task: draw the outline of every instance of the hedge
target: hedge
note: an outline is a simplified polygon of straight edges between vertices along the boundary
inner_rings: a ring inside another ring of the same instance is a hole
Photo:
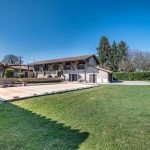
[[[149,80],[150,82],[150,72],[128,72],[130,73],[124,72],[117,72],[113,73],[113,79],[116,80],[129,80],[130,81],[135,80],[133,81],[138,80],[142,80],[140,81],[145,80]]]
[[[14,76],[14,71],[15,73],[14,69],[11,69],[9,68],[5,70],[5,72],[4,76],[7,78],[13,78]]]

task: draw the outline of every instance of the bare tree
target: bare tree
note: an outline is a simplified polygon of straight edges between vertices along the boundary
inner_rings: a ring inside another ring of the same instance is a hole
[[[150,69],[150,52],[145,52],[138,50],[134,51],[133,50],[132,55],[133,55],[132,62],[133,63],[135,68],[137,69],[135,70],[145,71],[149,71]]]
[[[131,72],[135,71],[135,67],[133,63],[133,52],[132,51],[128,49],[128,52],[126,56],[126,59],[124,59],[118,64],[119,66],[119,70],[122,71]]]
[[[23,61],[19,58],[22,58],[11,54],[10,55],[6,55],[2,61],[3,64],[14,65],[18,65],[23,63]]]
[[[146,52],[138,50],[134,50],[134,51],[129,50],[128,53],[127,58],[126,60],[122,60],[119,64],[119,70],[122,71],[132,72],[133,71],[150,71],[150,52]]]

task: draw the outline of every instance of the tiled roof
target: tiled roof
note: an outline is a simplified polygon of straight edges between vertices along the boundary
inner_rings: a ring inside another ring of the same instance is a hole
[[[96,68],[102,71],[112,74],[112,71],[111,71],[107,69],[101,68],[98,66],[96,66]]]
[[[32,70],[33,70],[33,67],[26,65],[20,65],[22,66],[16,65],[10,65],[11,68],[16,69],[20,69],[21,68],[23,70],[29,70],[27,69]]]
[[[81,60],[85,60],[91,57],[94,57],[98,63],[99,63],[95,55],[83,55],[81,56],[71,57],[56,59],[48,60],[35,62],[33,65],[37,65],[48,64],[59,63],[66,62],[77,61]]]

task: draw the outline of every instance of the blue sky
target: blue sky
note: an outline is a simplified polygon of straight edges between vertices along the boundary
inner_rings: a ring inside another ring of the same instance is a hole
[[[96,48],[98,44],[99,40],[102,35],[106,35],[109,39],[110,43],[114,40],[118,41],[125,40],[128,44],[131,49],[139,49],[145,51],[150,51],[150,2],[145,0],[123,0],[75,0],[0,0],[0,60],[7,54],[13,54],[24,57],[25,62],[33,62],[34,59],[39,60],[63,57],[79,55],[96,53]]]

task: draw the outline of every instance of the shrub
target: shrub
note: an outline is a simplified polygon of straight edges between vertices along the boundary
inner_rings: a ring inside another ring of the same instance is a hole
[[[18,73],[19,78],[24,78],[25,77],[25,73]]]
[[[150,72],[128,72],[130,73],[124,72],[117,72],[113,73],[113,78],[116,80],[132,80],[130,81],[135,80],[150,80]]]
[[[5,72],[4,76],[7,78],[13,78],[14,76],[14,71],[15,73],[14,69],[11,69],[9,68],[5,70]]]

